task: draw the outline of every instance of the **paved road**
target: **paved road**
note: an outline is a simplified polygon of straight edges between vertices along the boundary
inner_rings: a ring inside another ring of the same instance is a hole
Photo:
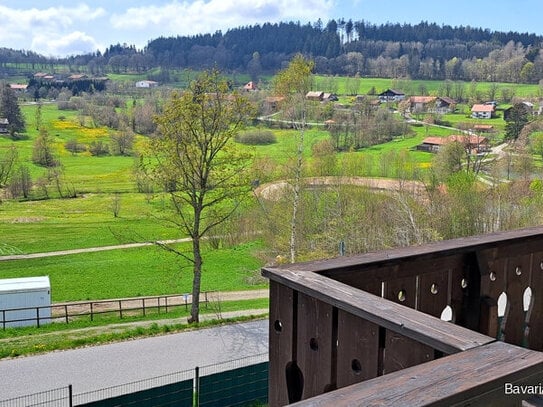
[[[0,380],[1,385],[0,401],[25,395],[73,385],[74,395],[186,370],[264,353],[268,352],[268,319],[245,323],[234,324],[168,335],[92,347],[0,361]]]

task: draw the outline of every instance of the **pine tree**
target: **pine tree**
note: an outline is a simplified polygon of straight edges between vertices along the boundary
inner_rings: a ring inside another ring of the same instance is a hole
[[[8,120],[9,125],[9,130],[12,135],[16,132],[21,132],[25,130],[25,123],[24,118],[19,107],[17,97],[13,90],[9,86],[5,81],[0,84],[0,118],[4,118]]]

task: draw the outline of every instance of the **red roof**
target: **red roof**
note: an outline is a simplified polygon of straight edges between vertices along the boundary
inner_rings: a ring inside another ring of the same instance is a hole
[[[494,112],[495,108],[495,106],[490,104],[486,105],[482,104],[474,104],[471,110],[473,112]]]

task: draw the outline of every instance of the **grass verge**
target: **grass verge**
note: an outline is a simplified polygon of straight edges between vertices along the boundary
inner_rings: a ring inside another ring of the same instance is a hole
[[[243,315],[230,318],[222,318],[222,313],[243,310],[268,309],[268,299],[262,299],[227,302],[220,304],[220,309],[215,305],[202,310],[201,314],[203,321],[197,324],[188,324],[179,320],[183,317],[187,317],[189,313],[182,307],[166,314],[156,314],[143,317],[134,316],[125,318],[120,322],[119,318],[104,317],[91,321],[86,317],[69,324],[55,323],[41,327],[11,328],[0,332],[0,359],[12,357],[26,356],[58,350],[64,350],[134,339],[179,332],[189,330],[222,325],[228,323],[248,321],[261,318],[262,316]]]

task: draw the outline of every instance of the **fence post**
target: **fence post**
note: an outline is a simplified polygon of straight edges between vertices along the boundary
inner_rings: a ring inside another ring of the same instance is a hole
[[[168,298],[166,295],[165,300],[165,312],[168,313]]]
[[[69,407],[73,407],[73,388],[71,384],[68,386],[69,398]]]
[[[123,318],[122,311],[122,301],[120,300],[118,301],[119,305],[119,314],[121,320]]]
[[[91,301],[90,306],[90,319],[91,321],[95,320],[93,318],[93,304]]]
[[[145,318],[146,314],[145,301],[145,298],[142,299],[142,305],[143,315]]]
[[[3,326],[3,330],[7,329],[6,328],[6,311],[4,310],[2,310],[3,317],[2,320]]]
[[[64,306],[65,310],[65,318],[67,325],[69,322],[68,310],[68,306],[67,304]]]
[[[193,407],[199,407],[199,401],[200,385],[199,368],[197,365],[195,368],[194,388],[194,390]]]
[[[37,326],[39,329],[40,325],[40,316],[39,307],[36,307],[36,316]]]

